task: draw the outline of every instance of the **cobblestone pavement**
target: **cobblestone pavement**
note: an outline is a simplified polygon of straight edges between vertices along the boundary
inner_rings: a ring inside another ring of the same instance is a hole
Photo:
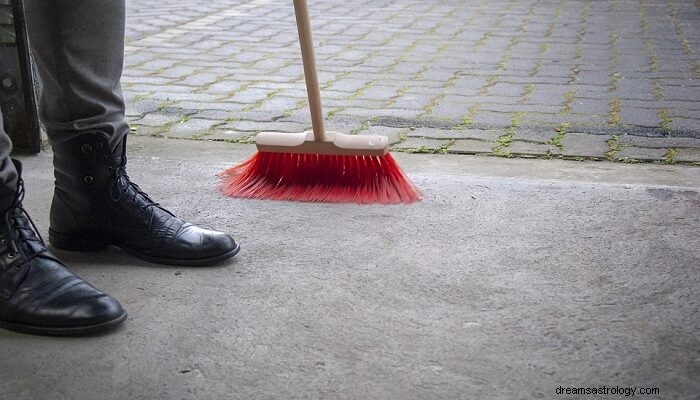
[[[628,1],[547,0],[443,1],[394,0],[310,1],[324,102],[329,128],[352,133],[387,134],[398,151],[682,163],[700,164],[700,1],[650,0]],[[311,127],[291,1],[273,0],[177,0],[166,2],[151,0],[128,0],[126,62],[123,83],[128,105],[127,115],[136,134],[246,142],[259,130],[300,131]]]

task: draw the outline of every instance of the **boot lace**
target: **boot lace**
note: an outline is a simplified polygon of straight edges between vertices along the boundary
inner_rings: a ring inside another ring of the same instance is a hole
[[[110,168],[113,175],[112,178],[113,182],[111,190],[111,199],[114,201],[121,201],[129,198],[129,189],[132,189],[133,195],[131,195],[130,200],[134,204],[136,201],[138,196],[140,196],[146,200],[147,204],[142,206],[143,210],[153,207],[157,207],[172,215],[169,211],[162,208],[160,204],[151,199],[149,195],[142,190],[137,184],[131,181],[126,171],[126,156],[123,154],[121,163],[115,168]]]
[[[13,202],[3,215],[3,219],[8,232],[8,238],[3,238],[1,241],[4,248],[0,250],[0,255],[8,255],[8,258],[12,259],[21,252],[17,244],[21,240],[29,242],[36,242],[40,244],[40,251],[34,251],[26,258],[25,263],[47,251],[45,247],[44,242],[36,226],[26,210],[21,206],[25,195],[24,183],[21,177],[18,182],[18,188]],[[28,227],[19,220],[24,216],[30,224]]]

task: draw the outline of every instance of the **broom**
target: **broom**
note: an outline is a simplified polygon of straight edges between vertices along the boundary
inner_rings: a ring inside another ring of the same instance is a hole
[[[325,131],[310,25],[310,18],[306,0],[294,0],[295,11],[312,122],[312,131],[296,133],[262,132],[256,136],[255,141],[258,152],[248,160],[220,173],[221,182],[220,189],[226,195],[232,197],[316,202],[393,203],[408,203],[420,200],[421,194],[403,172],[395,160],[388,152],[388,138],[380,135],[351,135]]]

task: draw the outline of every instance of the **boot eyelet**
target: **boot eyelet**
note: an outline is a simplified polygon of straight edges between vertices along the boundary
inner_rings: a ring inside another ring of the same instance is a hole
[[[86,154],[88,154],[92,152],[93,150],[92,146],[88,144],[83,144],[81,147],[82,152]]]
[[[103,144],[98,142],[96,145],[97,148],[100,149],[103,147]]]
[[[114,170],[114,168],[110,166],[109,165],[106,169],[108,173],[112,173]]]
[[[1,241],[0,239],[0,245],[4,246],[7,245],[7,241],[6,239],[2,239]]]
[[[136,198],[131,198],[130,201],[132,204],[135,203],[136,203]]]
[[[15,253],[11,253],[7,255],[8,259],[13,259],[17,256],[16,255]]]
[[[18,265],[14,268],[18,270],[21,269],[22,265],[20,265],[22,264]]]
[[[83,178],[83,182],[87,184],[92,184],[94,180],[94,178],[93,177],[88,175]]]

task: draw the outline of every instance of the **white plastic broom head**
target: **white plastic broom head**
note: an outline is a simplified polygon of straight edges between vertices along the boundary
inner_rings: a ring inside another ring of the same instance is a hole
[[[326,132],[322,141],[316,140],[312,131],[296,133],[262,132],[256,136],[255,141],[258,151],[264,152],[283,153],[316,154],[332,155],[383,156],[388,152],[388,138],[380,135],[350,135],[337,132]]]

